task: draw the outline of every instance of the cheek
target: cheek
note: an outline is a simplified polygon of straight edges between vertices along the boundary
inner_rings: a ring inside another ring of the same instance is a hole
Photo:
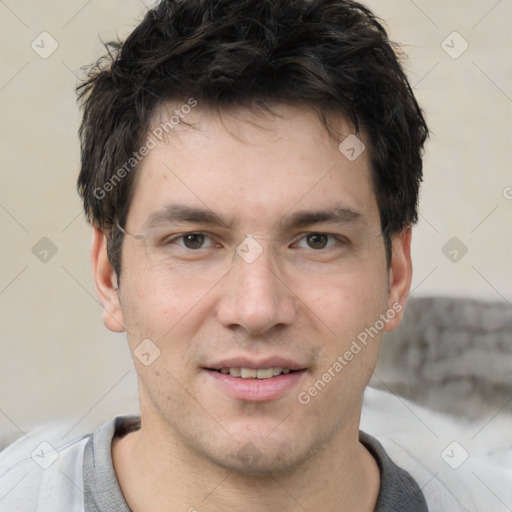
[[[349,274],[325,276],[312,282],[308,281],[304,283],[297,294],[311,311],[329,327],[336,332],[352,326],[366,326],[368,322],[374,323],[379,314],[383,312],[387,304],[387,289],[385,276],[380,273],[371,272],[367,271]]]
[[[331,387],[335,396],[344,389],[355,391],[367,384],[376,365],[380,349],[382,330],[374,331],[375,324],[387,307],[386,280],[382,273],[365,272],[335,277],[318,282],[316,286],[308,286],[301,292],[306,298],[303,313],[306,318],[304,332],[312,328],[312,337],[316,339],[318,348],[318,365],[315,372],[315,379],[329,371],[337,377],[332,379],[334,383]],[[342,357],[341,364],[338,359],[338,355]],[[336,371],[340,369],[340,364],[344,365],[341,371]]]
[[[124,277],[123,290],[125,316],[131,321],[158,331],[159,327],[169,329],[198,303],[207,290],[203,290],[200,283],[195,282],[187,276],[171,279],[169,273],[142,268],[143,269]]]
[[[142,274],[137,276],[131,275],[128,279],[125,273],[123,278],[121,307],[125,321],[126,334],[132,354],[143,339],[148,339],[155,343],[158,347],[162,348],[162,336],[164,332],[172,327],[172,319],[171,315],[172,307],[171,303],[177,301],[166,293],[165,301],[161,295],[162,288]]]
[[[194,366],[190,360],[194,355],[193,341],[201,329],[212,308],[212,294],[208,293],[212,287],[206,283],[202,283],[189,277],[171,278],[160,273],[142,272],[123,282],[123,295],[125,299],[122,304],[128,342],[134,361],[142,378],[151,387],[158,387],[165,381],[164,389],[172,386],[174,381],[167,382],[169,375],[165,372],[165,368],[173,368],[172,374],[181,379],[185,377],[186,369]],[[159,353],[158,359],[149,367],[142,366],[136,359],[137,349],[144,339],[149,339],[158,347]],[[154,367],[162,366],[163,370],[160,376],[152,374]]]

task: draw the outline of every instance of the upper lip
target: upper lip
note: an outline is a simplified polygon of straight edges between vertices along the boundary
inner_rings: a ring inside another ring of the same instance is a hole
[[[283,368],[293,370],[297,370],[306,369],[305,365],[286,357],[274,356],[261,358],[242,356],[223,359],[205,366],[206,369],[219,370],[223,368],[239,368],[262,369],[273,367]]]

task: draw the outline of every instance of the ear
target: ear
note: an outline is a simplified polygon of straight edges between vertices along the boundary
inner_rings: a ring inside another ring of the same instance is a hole
[[[400,233],[392,237],[392,255],[389,273],[388,310],[395,312],[395,316],[386,324],[385,330],[386,332],[394,330],[401,322],[409,293],[412,279],[412,271],[411,248],[412,229],[409,227]]]
[[[116,274],[108,258],[107,251],[107,242],[106,237],[102,230],[98,227],[93,227],[93,235],[90,255],[97,295],[103,307],[103,320],[106,327],[113,332],[122,332],[125,330],[122,312],[120,305]]]

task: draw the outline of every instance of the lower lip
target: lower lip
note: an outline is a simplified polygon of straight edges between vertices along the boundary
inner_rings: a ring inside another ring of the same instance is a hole
[[[246,401],[261,402],[274,400],[290,392],[295,387],[304,376],[307,371],[301,370],[266,379],[258,379],[254,378],[248,379],[244,379],[240,377],[234,377],[228,374],[223,374],[217,371],[211,370],[205,370],[229,395],[236,399]]]

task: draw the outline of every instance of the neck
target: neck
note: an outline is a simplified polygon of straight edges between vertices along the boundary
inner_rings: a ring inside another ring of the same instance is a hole
[[[112,453],[115,471],[125,498],[131,510],[138,512],[143,510],[162,511],[215,512],[229,510],[233,512],[278,510],[282,512],[305,510],[312,512],[338,511],[345,512],[356,510],[363,512],[373,512],[380,487],[380,474],[376,461],[358,439],[358,421],[346,428],[342,429],[318,448],[314,454],[292,470],[260,474],[256,471],[244,473],[220,466],[185,444],[168,429],[143,419],[141,429],[113,442]]]

